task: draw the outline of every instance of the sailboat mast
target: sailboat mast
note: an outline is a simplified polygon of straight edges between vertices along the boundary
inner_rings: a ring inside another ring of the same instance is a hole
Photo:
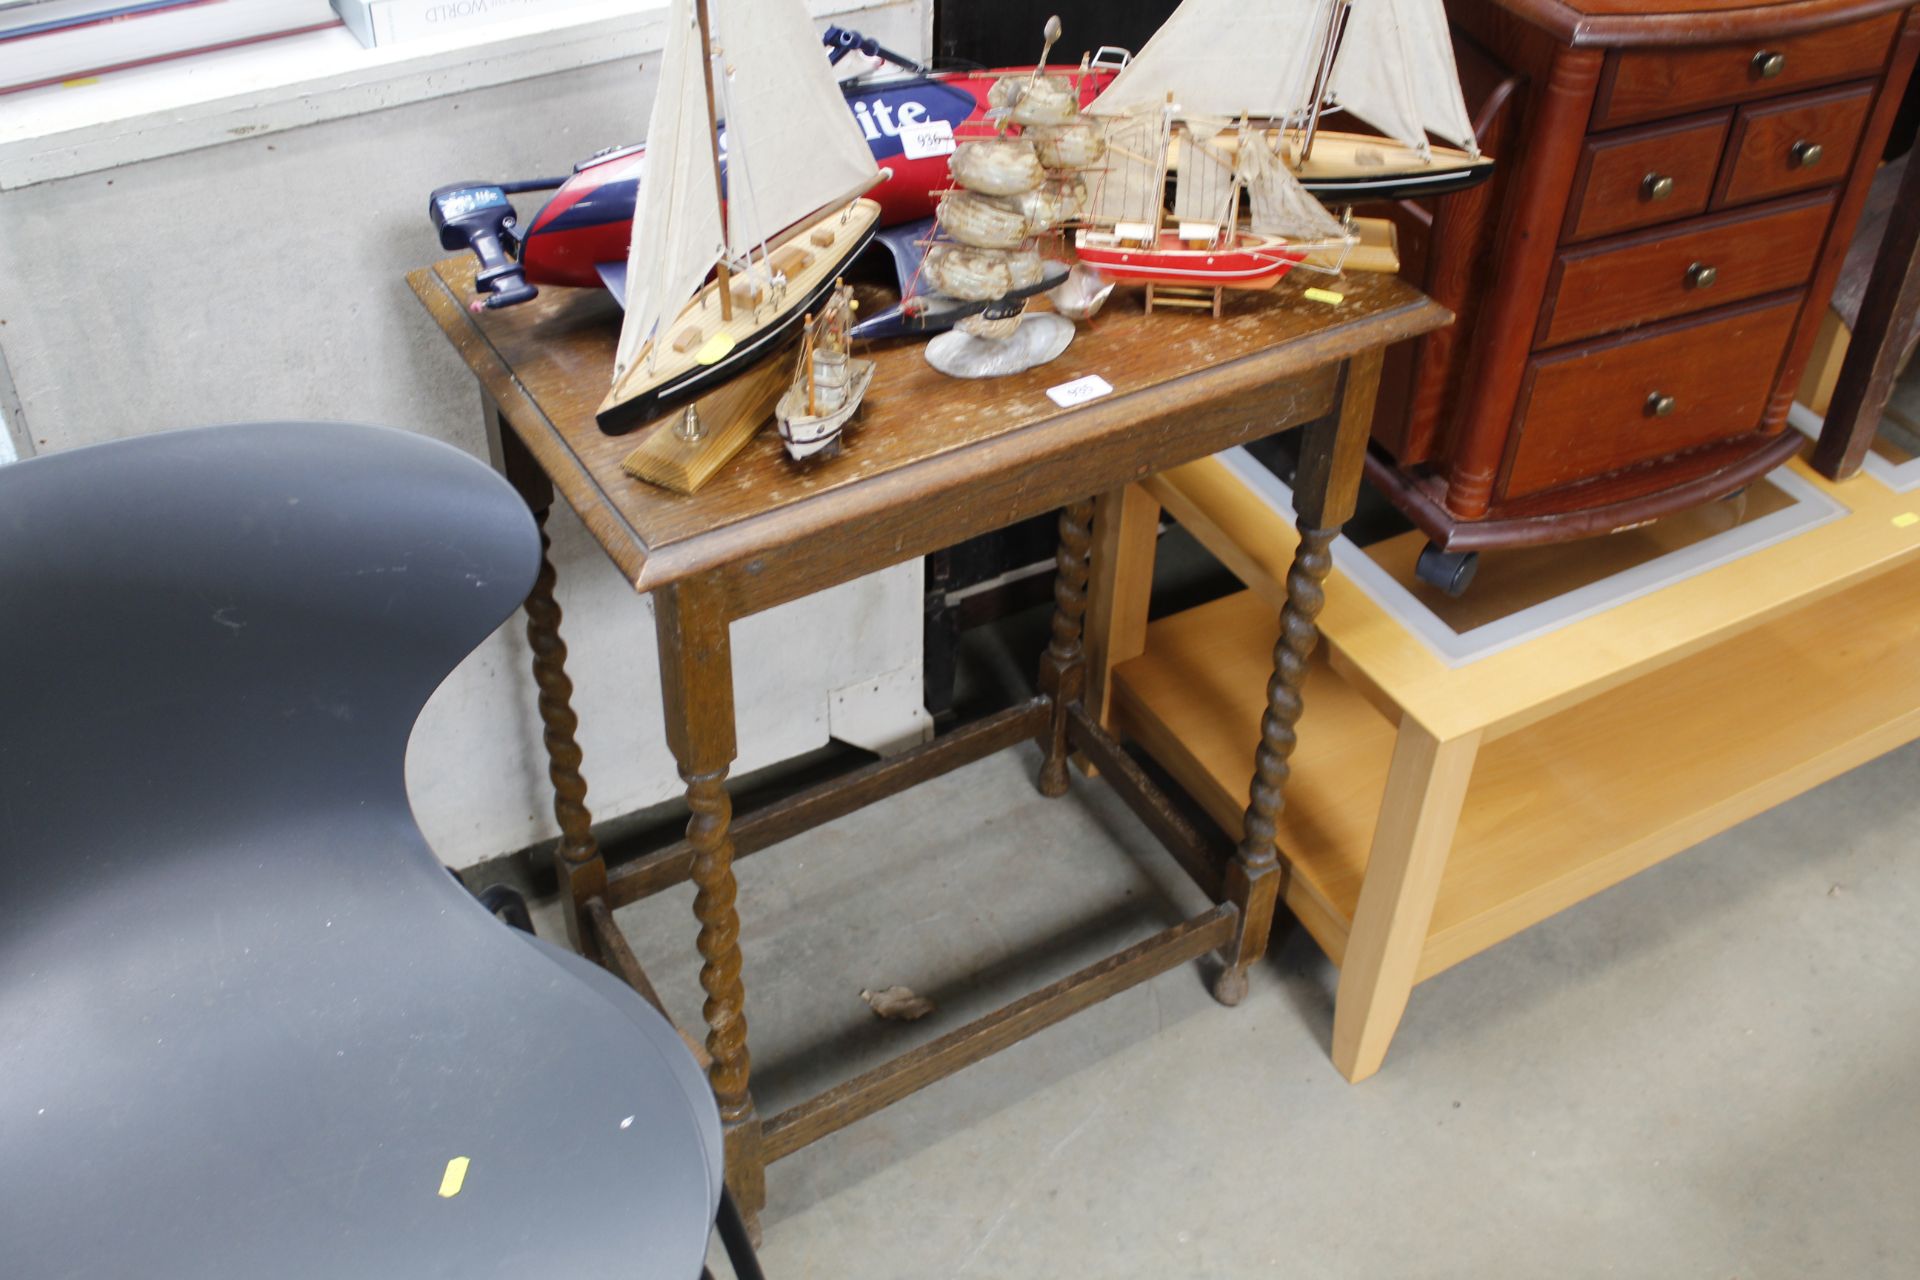
[[[702,48],[702,63],[713,169],[715,198],[719,206],[721,228],[726,228],[725,190],[721,168],[713,66],[713,48],[710,19],[707,0],[694,0]],[[717,274],[722,320],[729,323],[733,318],[729,267],[724,253],[717,265]]]
[[[1329,9],[1326,36],[1313,86],[1309,113],[1300,156],[1300,163],[1304,164],[1310,157],[1318,122],[1351,0],[1334,0]]]
[[[1165,103],[1160,116],[1161,125],[1155,149],[1157,157],[1156,175],[1153,188],[1154,200],[1153,238],[1150,244],[1157,247],[1164,224],[1165,206],[1164,191],[1169,159],[1171,136],[1172,114],[1174,107],[1173,93],[1169,90],[1165,96]]]

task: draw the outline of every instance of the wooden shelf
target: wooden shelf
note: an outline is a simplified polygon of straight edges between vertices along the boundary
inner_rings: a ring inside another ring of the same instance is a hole
[[[1920,562],[1910,562],[1786,613],[1486,742],[1478,756],[1416,973],[1418,981],[1775,804],[1920,735]],[[1115,668],[1114,721],[1178,779],[1223,827],[1238,834],[1277,625],[1272,607],[1251,591],[1159,621],[1148,629],[1145,653]],[[1319,658],[1305,692],[1307,709],[1279,840],[1289,871],[1285,900],[1336,964],[1344,960],[1398,726]]]

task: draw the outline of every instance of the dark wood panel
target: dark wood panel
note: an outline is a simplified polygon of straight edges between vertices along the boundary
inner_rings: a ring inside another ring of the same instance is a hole
[[[1875,89],[1871,83],[1742,108],[1736,115],[1728,150],[1729,154],[1713,201],[1716,208],[1737,205],[1794,191],[1836,185],[1849,175]]]
[[[1706,210],[1732,115],[1722,112],[1588,139],[1585,143],[1562,239],[1573,242],[1694,215]]]
[[[1857,163],[1841,192],[1833,221],[1808,287],[1809,305],[1796,332],[1780,370],[1764,424],[1768,430],[1785,431],[1788,412],[1797,390],[1824,312],[1831,296],[1870,189],[1876,166],[1901,105],[1903,92],[1920,56],[1920,8],[1907,10],[1904,24],[1860,143],[1862,162]]]
[[[1053,0],[1043,8],[1024,0],[937,0],[934,21],[934,45],[937,63],[969,62],[985,66],[1031,65],[1039,53],[1042,25],[1049,14],[1061,17],[1063,35],[1051,58],[1053,64],[1077,65],[1082,52],[1091,52],[1102,45],[1116,45],[1137,54],[1158,27],[1177,6],[1178,0]],[[859,14],[853,13],[838,19],[844,24],[859,25]]]
[[[1530,361],[1519,411],[1521,428],[1502,492],[1507,499],[1593,477],[1753,430],[1761,420],[1802,299],[1796,295],[1663,326],[1645,336],[1571,348]],[[1655,413],[1652,401],[1661,396],[1673,398],[1668,413]]]
[[[1538,345],[1549,347],[1610,332],[1617,332],[1798,286],[1809,277],[1833,211],[1834,196],[1821,193],[1724,215],[1706,217],[1560,253],[1542,321]]]
[[[1875,75],[1882,69],[1901,20],[1899,14],[1887,13],[1858,22],[1779,38],[1761,37],[1701,48],[1654,48],[1626,50],[1610,55],[1595,110],[1594,128],[1606,128],[1702,108],[1770,96],[1789,90]],[[1770,56],[1779,58],[1778,70],[1769,76],[1761,70]]]
[[[1812,459],[1814,467],[1833,479],[1846,479],[1861,467],[1882,419],[1884,408],[1910,348],[1908,337],[1920,312],[1920,162],[1909,153],[1858,313],[1839,378]]]
[[[1907,7],[1907,0],[1655,0],[1652,6],[1648,0],[1500,0],[1521,21],[1528,22],[1562,42],[1587,49],[1632,46],[1694,47],[1736,41],[1780,38]]]

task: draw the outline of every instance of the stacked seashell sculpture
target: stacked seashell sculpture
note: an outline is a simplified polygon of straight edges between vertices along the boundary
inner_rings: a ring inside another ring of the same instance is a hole
[[[1101,126],[1081,114],[1078,77],[1035,73],[1003,78],[990,91],[989,108],[1003,129],[1017,128],[1020,132],[959,142],[948,164],[956,188],[943,196],[935,211],[940,236],[928,251],[923,271],[931,288],[954,299],[987,305],[958,321],[953,332],[929,343],[928,360],[945,373],[973,377],[1015,372],[1054,359],[1072,340],[1072,324],[1057,316],[1024,314],[1028,296],[1057,286],[1066,278],[1066,264],[1043,258],[1038,240],[1082,214],[1089,192],[1082,172],[1102,161],[1106,146]],[[1057,17],[1047,23],[1048,48],[1060,33]]]

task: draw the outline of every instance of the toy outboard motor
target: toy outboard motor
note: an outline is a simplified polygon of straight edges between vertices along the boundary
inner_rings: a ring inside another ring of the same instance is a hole
[[[504,184],[461,183],[439,187],[430,194],[430,216],[445,250],[470,249],[480,261],[475,288],[489,296],[479,305],[491,309],[522,303],[536,297],[539,290],[526,282],[521,266],[508,255],[517,217],[507,197],[510,192],[537,190],[559,185],[559,180]]]

